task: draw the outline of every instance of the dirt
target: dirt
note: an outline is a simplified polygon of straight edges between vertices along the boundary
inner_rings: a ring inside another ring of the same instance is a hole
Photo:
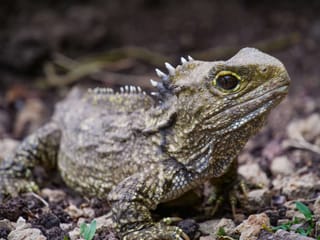
[[[225,59],[232,55],[234,51],[246,46],[261,46],[263,50],[277,57],[285,63],[292,81],[288,99],[279,106],[270,117],[267,126],[249,142],[239,159],[240,164],[257,163],[270,182],[269,189],[273,189],[270,203],[262,209],[251,209],[238,205],[237,212],[241,215],[239,219],[248,217],[251,213],[266,212],[273,226],[287,218],[287,201],[295,201],[271,184],[278,175],[273,172],[272,165],[277,157],[288,157],[296,174],[313,173],[320,178],[320,154],[308,145],[320,146],[319,136],[312,136],[313,129],[304,129],[297,133],[303,136],[302,146],[288,136],[288,125],[300,119],[304,125],[310,125],[309,117],[320,112],[320,69],[317,65],[320,58],[320,34],[319,1],[257,1],[248,0],[223,2],[206,0],[198,1],[162,1],[154,0],[110,1],[52,1],[30,2],[15,0],[1,2],[0,10],[0,139],[10,139],[21,140],[49,119],[57,102],[76,84],[94,85],[105,85],[117,88],[122,84],[138,84],[151,89],[148,78],[155,77],[154,67],[161,67],[162,59],[171,59],[173,64],[177,64],[180,57],[189,55],[209,60]],[[39,196],[25,195],[0,202],[0,219],[7,219],[15,223],[21,216],[49,239],[62,239],[70,234],[70,230],[79,225],[79,219],[90,221],[109,212],[110,208],[104,200],[84,198],[67,189],[59,179],[49,183],[40,171],[39,178],[46,183],[41,187],[57,190],[63,193],[60,201],[55,201],[43,193]],[[101,61],[101,54],[104,58],[103,63],[97,69],[70,81],[69,73],[79,64]],[[94,239],[117,239],[110,227],[98,231]],[[182,227],[197,237],[197,222],[182,222]],[[11,231],[9,227],[0,224],[0,238],[6,238]],[[217,215],[231,217],[230,206],[227,203]],[[316,189],[311,196],[306,196],[305,200],[312,203],[320,194],[320,190]],[[64,81],[52,83],[52,65],[55,72]],[[138,47],[136,53],[120,52],[128,47]],[[194,216],[200,212],[190,209]],[[122,49],[119,53],[111,52],[115,49]],[[75,210],[70,211],[70,206],[75,206]]]

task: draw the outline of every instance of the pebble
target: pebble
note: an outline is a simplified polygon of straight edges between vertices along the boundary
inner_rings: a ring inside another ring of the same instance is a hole
[[[45,240],[47,239],[42,233],[39,229],[35,228],[31,228],[31,224],[25,222],[27,221],[24,218],[20,217],[17,221],[16,225],[16,229],[10,232],[10,233],[8,236],[8,240]]]
[[[54,190],[47,188],[45,188],[41,190],[41,196],[48,198],[49,202],[59,202],[63,201],[66,197],[66,193],[64,191],[60,190]]]
[[[293,173],[294,171],[294,164],[285,156],[278,156],[280,157],[275,157],[272,162],[270,168],[271,171],[274,176],[279,175],[289,175]]]
[[[271,191],[267,188],[261,188],[263,189],[258,189],[248,192],[248,205],[247,203],[245,207],[249,212],[258,211],[265,208],[265,207],[270,205],[271,199]]]
[[[20,143],[17,141],[9,138],[5,138],[0,140],[0,162],[1,160],[6,158],[10,155],[11,155],[18,145]]]
[[[235,224],[231,219],[223,218],[221,219],[215,219],[207,221],[204,222],[199,224],[199,230],[203,233],[207,234],[207,236],[204,236],[200,237],[200,240],[213,240],[217,238],[218,229],[223,228],[227,235],[229,236],[233,234],[235,228]]]
[[[249,164],[241,165],[238,169],[238,173],[242,176],[249,182],[255,185],[262,186],[268,186],[270,182],[266,174],[260,167],[257,163],[247,163]]]
[[[236,227],[235,231],[240,234],[240,236],[239,240],[256,240],[260,233],[263,229],[271,227],[269,218],[265,213],[261,213],[261,214],[250,215],[249,218],[242,223]]]
[[[301,175],[297,174],[289,176],[280,176],[278,175],[272,182],[275,190],[278,191],[287,197],[288,200],[301,198],[303,199],[314,198],[315,193],[320,190],[320,181],[319,177],[315,174],[311,172],[300,176]]]

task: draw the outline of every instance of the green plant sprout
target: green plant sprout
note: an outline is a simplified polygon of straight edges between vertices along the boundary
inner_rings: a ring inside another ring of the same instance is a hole
[[[96,220],[93,220],[90,224],[82,223],[80,226],[80,235],[86,240],[92,240],[95,234],[96,230]]]
[[[301,202],[297,201],[295,204],[298,211],[303,214],[305,219],[299,219],[295,217],[294,217],[292,221],[288,221],[288,222],[272,228],[273,231],[276,231],[280,229],[288,231],[292,230],[292,226],[296,224],[301,224],[301,227],[299,227],[294,231],[304,236],[310,236],[310,234],[314,232],[314,230],[315,226],[314,217],[311,211],[306,205]],[[317,240],[320,240],[320,237],[318,237]]]

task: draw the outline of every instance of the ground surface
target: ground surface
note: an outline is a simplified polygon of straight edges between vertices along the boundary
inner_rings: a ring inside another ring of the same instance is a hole
[[[271,236],[269,222],[272,226],[281,225],[296,216],[302,219],[295,228],[307,229],[312,224],[303,222],[303,216],[295,208],[294,201],[303,201],[312,211],[315,225],[309,235],[315,238],[319,234],[320,152],[320,96],[320,69],[318,65],[320,57],[320,20],[319,15],[320,5],[318,1],[281,1],[262,1],[258,4],[253,1],[230,1],[228,5],[220,1],[158,1],[144,0],[122,1],[70,1],[57,1],[27,2],[17,1],[2,1],[0,8],[0,155],[3,159],[16,144],[13,140],[19,141],[40,126],[50,118],[56,102],[64,96],[74,84],[103,85],[116,88],[124,84],[140,85],[150,90],[149,77],[155,77],[153,67],[163,68],[163,62],[168,60],[173,64],[177,64],[180,56],[190,55],[197,59],[209,60],[226,59],[242,47],[249,46],[257,47],[281,59],[285,64],[292,79],[289,97],[271,115],[267,126],[250,142],[239,158],[240,169],[251,182],[262,187],[259,191],[249,191],[249,204],[239,204],[237,208],[238,218],[235,222],[236,226],[253,213],[256,218],[248,225],[263,228],[251,239],[266,239]],[[89,222],[94,218],[107,214],[109,209],[105,202],[97,199],[86,199],[67,189],[59,180],[49,181],[40,171],[39,176],[45,183],[40,193],[7,200],[0,203],[0,238],[8,238],[9,233],[19,225],[32,224],[21,228],[41,229],[39,234],[51,239],[61,239],[65,236],[75,239],[79,236],[77,231],[71,232],[83,221]],[[188,216],[200,224],[203,239],[215,239],[214,227],[220,224],[226,229],[236,229],[230,222],[201,222],[197,208]],[[110,227],[100,228],[94,239],[115,239]],[[215,216],[231,218],[230,206],[226,204]],[[182,224],[192,234],[196,224],[188,222]],[[236,232],[226,232],[234,237],[245,233],[243,229]],[[102,217],[98,222],[108,227],[108,217]],[[27,223],[21,223],[18,217],[23,217]],[[287,239],[297,239],[301,236],[292,236]],[[209,195],[204,187],[204,196]],[[252,236],[243,235],[245,240]]]

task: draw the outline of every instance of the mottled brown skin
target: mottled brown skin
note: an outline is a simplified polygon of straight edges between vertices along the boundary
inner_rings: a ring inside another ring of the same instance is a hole
[[[32,170],[37,164],[49,169],[57,168],[65,181],[69,186],[85,195],[107,198],[112,206],[113,219],[117,224],[117,229],[122,239],[189,239],[178,227],[153,222],[150,213],[157,205],[177,198],[207,180],[211,179],[221,182],[236,174],[230,166],[234,165],[237,156],[249,138],[261,128],[269,111],[277,105],[286,95],[289,82],[289,77],[282,63],[276,59],[255,49],[244,48],[228,61],[206,62],[193,60],[185,61],[175,69],[169,69],[169,75],[159,74],[163,80],[157,84],[158,92],[157,100],[133,88],[120,93],[110,93],[111,90],[93,90],[83,95],[77,91],[73,91],[66,100],[58,105],[52,121],[27,138],[19,147],[13,156],[5,161],[0,168],[0,192],[12,194],[36,189],[36,184],[32,182]]]

